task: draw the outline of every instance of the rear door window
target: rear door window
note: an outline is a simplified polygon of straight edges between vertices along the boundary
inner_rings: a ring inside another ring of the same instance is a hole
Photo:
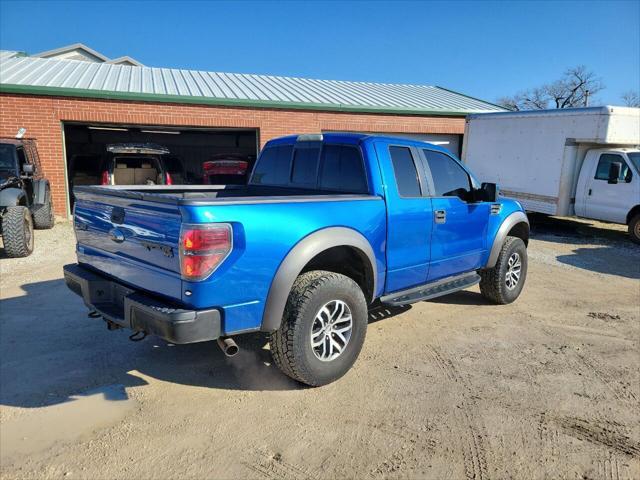
[[[367,185],[363,162],[362,155],[359,149],[355,147],[338,145],[325,145],[322,150],[321,168],[320,177],[320,189],[325,190],[355,193],[367,193]]]
[[[410,148],[397,146],[390,146],[389,149],[390,154],[399,195],[402,197],[417,197],[421,196],[421,191],[418,174],[416,167]]]
[[[282,145],[267,148],[261,153],[252,176],[251,184],[260,185],[272,185],[281,186],[289,184],[289,178],[291,163],[291,158],[293,149],[293,145]]]

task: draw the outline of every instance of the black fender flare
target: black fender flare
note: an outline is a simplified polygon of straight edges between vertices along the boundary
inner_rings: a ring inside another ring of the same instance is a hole
[[[377,290],[377,279],[376,258],[373,250],[367,239],[361,234],[355,230],[343,227],[329,227],[315,232],[303,238],[292,248],[281,263],[272,281],[266,301],[262,322],[262,331],[273,331],[279,328],[290,291],[296,279],[307,264],[320,253],[331,248],[345,246],[354,248],[363,253],[365,258],[369,261],[373,279],[372,298]]]
[[[33,180],[34,200],[33,205],[43,205],[46,201],[46,191],[49,186],[49,181],[46,179]]]
[[[0,207],[5,207],[22,205],[27,206],[28,204],[25,192],[22,189],[13,187],[0,190]]]
[[[507,216],[503,221],[495,236],[485,268],[493,268],[496,264],[499,254],[508,234],[514,226],[521,223],[525,223],[527,227],[527,232],[529,229],[529,222],[526,214],[521,211],[516,211]]]

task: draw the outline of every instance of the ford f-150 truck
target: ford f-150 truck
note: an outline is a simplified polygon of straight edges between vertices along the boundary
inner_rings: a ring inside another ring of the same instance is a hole
[[[93,317],[103,317],[110,329],[123,327],[133,330],[132,340],[152,334],[177,344],[216,340],[229,356],[239,350],[231,336],[258,331],[269,332],[273,361],[285,374],[307,385],[320,386],[342,377],[356,361],[365,338],[370,304],[404,305],[448,294],[480,283],[481,294],[495,303],[507,304],[518,298],[526,279],[529,223],[519,202],[498,198],[496,184],[480,184],[466,168],[445,149],[418,141],[372,135],[328,133],[290,136],[268,141],[255,164],[247,186],[77,186],[74,221],[78,263],[63,267],[68,287],[83,298]]]

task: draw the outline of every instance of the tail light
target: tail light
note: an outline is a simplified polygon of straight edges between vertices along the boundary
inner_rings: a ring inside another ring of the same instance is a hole
[[[248,162],[240,160],[218,160],[216,161],[208,161],[203,164],[203,168],[205,172],[205,176],[210,175],[244,175],[248,167]]]
[[[173,181],[169,172],[166,172],[166,185],[173,185]]]
[[[110,185],[110,176],[108,171],[106,170],[104,171],[103,172],[101,178],[101,185]]]
[[[202,225],[183,225],[180,237],[180,254],[181,272],[183,279],[197,281],[205,279],[224,261],[231,251],[232,247],[232,229],[230,224],[215,223]]]

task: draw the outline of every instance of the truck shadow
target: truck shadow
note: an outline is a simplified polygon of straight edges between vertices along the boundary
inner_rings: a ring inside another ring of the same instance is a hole
[[[40,407],[63,403],[85,393],[111,385],[133,387],[146,385],[150,378],[172,383],[217,389],[262,391],[304,389],[304,386],[286,377],[272,362],[266,333],[240,335],[236,339],[241,351],[235,357],[227,359],[214,341],[188,345],[173,345],[155,337],[149,337],[143,342],[129,342],[128,335],[132,332],[125,330],[107,331],[104,321],[87,317],[87,310],[80,298],[68,290],[62,279],[27,284],[22,287],[23,295],[2,300],[0,307],[0,404],[28,408]],[[373,323],[406,312],[411,307],[378,308],[368,316]]]
[[[632,242],[626,232],[621,228],[600,228],[595,224],[576,219],[549,217],[542,215],[530,215],[531,227],[531,238],[545,242],[559,243],[564,245],[575,246],[570,253],[556,255],[555,259],[560,263],[584,270],[634,279],[640,279],[640,247]]]
[[[588,270],[594,272],[619,276],[632,279],[640,279],[640,248],[634,255],[633,252],[625,252],[625,248],[614,248],[607,246],[608,247],[585,248],[575,248],[570,255],[560,255],[555,258],[560,262],[578,268]]]
[[[478,292],[467,290],[463,290],[429,300],[428,302],[451,305],[463,305],[480,307],[478,306],[494,306],[495,304],[486,299]]]
[[[551,242],[565,244],[594,244],[617,242],[623,242],[632,246],[633,245],[626,231],[626,227],[606,228],[603,223],[601,227],[596,223],[582,219],[563,217],[554,217],[541,214],[529,213],[528,216],[531,227],[531,237]]]

